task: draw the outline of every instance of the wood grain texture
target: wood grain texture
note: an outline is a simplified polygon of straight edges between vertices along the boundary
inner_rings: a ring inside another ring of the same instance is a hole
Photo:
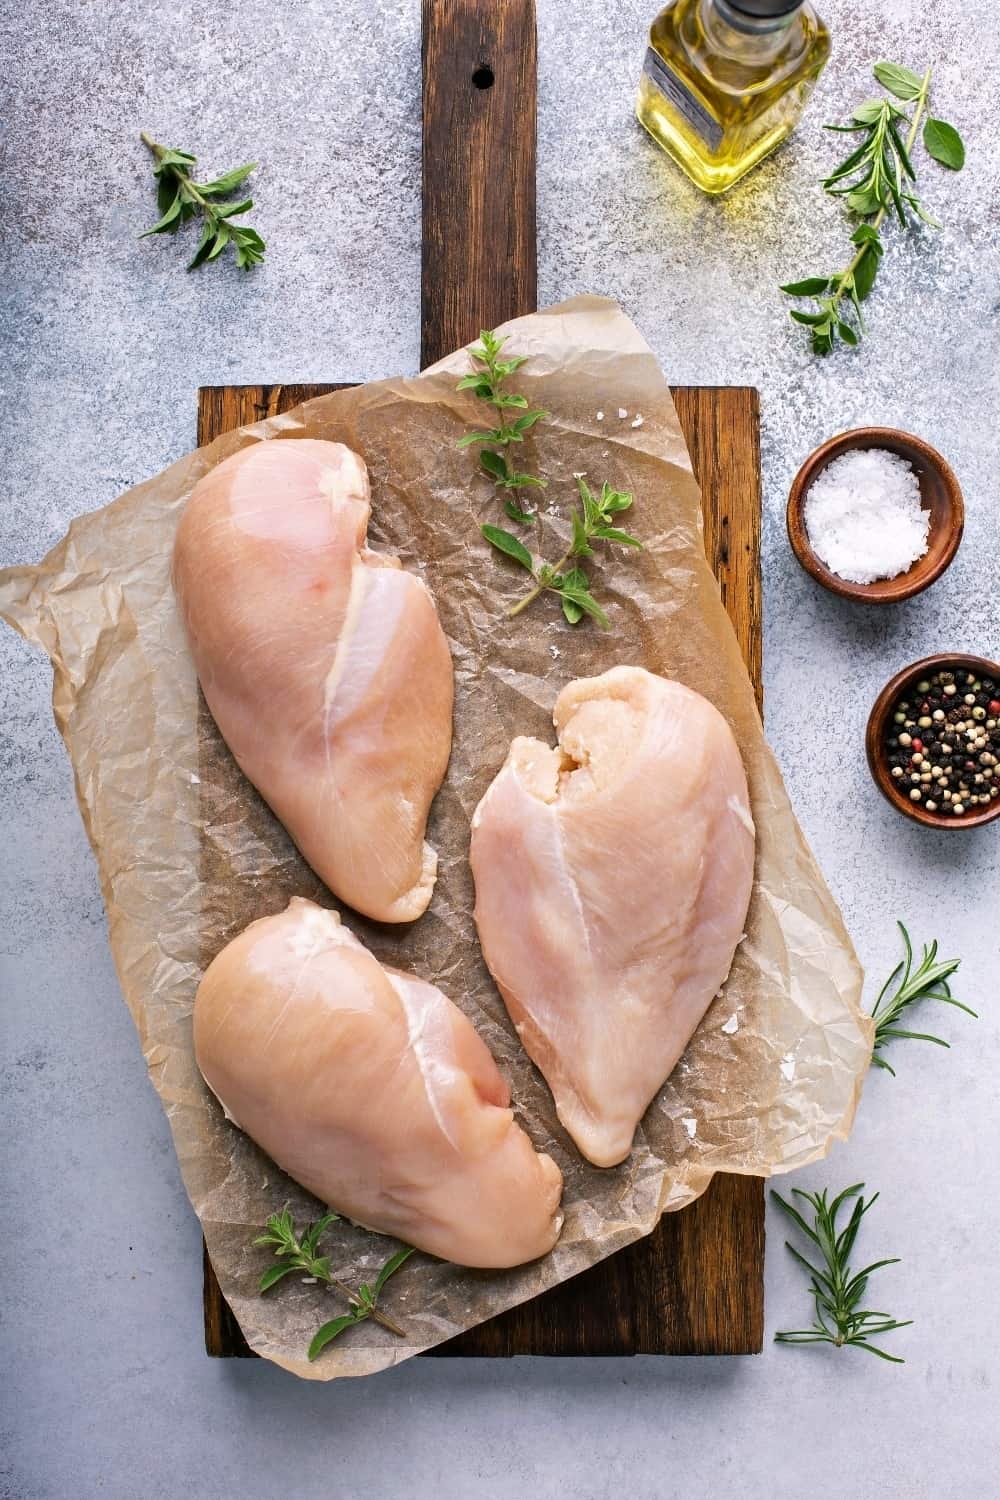
[[[423,51],[422,294],[421,367],[426,366],[473,339],[480,330],[535,310],[537,299],[535,197],[536,189],[536,41],[534,0],[423,0]]]
[[[761,1179],[718,1175],[702,1198],[682,1212],[665,1215],[654,1233],[568,1282],[432,1351],[437,1355],[736,1354],[759,1352],[763,1338],[764,1189]],[[760,494],[757,392],[744,388],[675,388],[673,395],[703,495],[706,550],[761,702]],[[240,425],[276,414],[337,387],[323,384],[207,388],[199,392],[198,437],[201,444]],[[206,1350],[212,1355],[243,1356],[252,1354],[223,1298],[206,1253],[204,1291]]]

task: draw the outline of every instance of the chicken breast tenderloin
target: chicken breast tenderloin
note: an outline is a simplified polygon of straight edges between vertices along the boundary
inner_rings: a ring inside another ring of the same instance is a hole
[[[333,913],[295,897],[284,913],[255,921],[214,959],[199,985],[194,1008],[194,1044],[198,1066],[228,1114],[284,1170],[322,1201],[365,1227],[395,1236],[436,1256],[471,1267],[505,1268],[533,1260],[552,1249],[561,1228],[562,1174],[549,1156],[537,1153],[513,1116],[508,1088],[488,1049],[464,1015],[434,985],[381,965]]]
[[[561,691],[553,712],[560,748],[519,737],[474,815],[471,854],[476,893],[475,915],[483,952],[523,1044],[551,1087],[559,1118],[585,1157],[598,1166],[615,1166],[629,1153],[637,1123],[674,1066],[727,974],[743,927],[752,886],[755,842],[745,772],[733,735],[721,714],[698,693],[641,669],[619,666],[599,677],[574,681]]]
[[[424,839],[429,807],[447,769],[452,733],[453,667],[431,594],[391,556],[374,554],[365,544],[370,507],[367,471],[360,458],[343,444],[297,439],[264,441],[245,448],[214,468],[196,485],[181,520],[175,545],[173,575],[204,696],[220,730],[241,768],[280,819],[310,865],[338,897],[371,918],[387,922],[411,922],[427,908],[436,878],[437,856]]]

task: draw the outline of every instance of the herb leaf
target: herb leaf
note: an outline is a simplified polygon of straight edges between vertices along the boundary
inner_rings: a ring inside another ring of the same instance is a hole
[[[960,170],[965,163],[965,148],[958,131],[948,123],[929,116],[924,125],[922,139],[925,148],[936,161],[952,170]]]
[[[373,1290],[373,1296],[376,1300],[386,1283],[401,1267],[414,1252],[412,1247],[407,1247],[397,1252],[386,1261],[377,1276]]]
[[[153,155],[160,219],[152,228],[143,232],[140,237],[175,231],[191,219],[201,215],[204,221],[200,242],[188,266],[188,271],[217,259],[229,244],[233,244],[237,267],[247,269],[263,261],[266,242],[250,226],[230,224],[230,220],[249,211],[253,206],[253,198],[245,197],[226,201],[227,195],[239,187],[256,167],[257,163],[247,163],[208,183],[198,184],[192,178],[197,159],[189,153],[165,148],[143,132],[141,138]]]
[[[602,629],[610,628],[608,617],[593,596],[587,575],[579,566],[563,571],[572,559],[593,556],[592,541],[599,540],[640,548],[642,543],[625,531],[609,524],[615,515],[631,507],[633,500],[631,494],[617,491],[605,482],[599,495],[595,495],[581,474],[576,479],[582,508],[571,514],[571,541],[563,556],[554,565],[542,564],[533,572],[537,585],[507,612],[512,616],[518,614],[543,592],[550,591],[559,595],[564,616],[570,625],[577,625],[586,616],[594,619]],[[499,532],[500,536],[516,542],[508,533]],[[484,534],[497,529],[482,527]],[[510,551],[506,541],[501,550]]]
[[[876,1025],[872,1063],[895,1076],[895,1071],[880,1053],[889,1041],[901,1039],[920,1039],[948,1048],[949,1043],[936,1036],[903,1029],[896,1025],[903,1012],[911,1005],[924,1000],[937,1000],[955,1007],[978,1019],[977,1012],[953,997],[948,981],[960,966],[960,960],[938,960],[938,942],[923,947],[920,964],[914,969],[914,955],[909,933],[902,922],[897,922],[904,944],[904,958],[894,969],[882,987],[871,1013]]]
[[[293,1264],[271,1266],[261,1276],[258,1289],[260,1293],[265,1292],[284,1277],[297,1269]]]
[[[812,296],[824,293],[830,288],[829,278],[820,276],[807,278],[800,281],[786,284],[780,287],[781,291],[792,296]]]
[[[568,603],[573,611],[579,610],[595,619],[602,629],[610,629],[610,622],[587,587],[582,587],[575,584],[567,585],[564,580],[558,590],[561,596],[565,614],[565,608]]]
[[[509,530],[486,522],[479,527],[484,539],[531,574],[534,584],[507,612],[514,617],[545,592],[557,593],[566,622],[577,626],[587,615],[604,628],[609,628],[608,618],[592,594],[587,574],[577,566],[564,571],[573,559],[594,556],[593,540],[640,549],[643,543],[612,522],[614,517],[632,506],[633,496],[604,483],[599,495],[593,493],[582,474],[575,475],[582,509],[571,512],[571,538],[568,548],[555,564],[537,561],[527,547]],[[535,514],[524,509],[515,496],[519,491],[546,487],[546,480],[515,468],[510,456],[510,447],[549,413],[531,406],[526,396],[506,391],[504,382],[526,362],[527,356],[501,357],[506,339],[487,329],[468,353],[478,368],[458,380],[457,391],[472,391],[499,413],[498,427],[466,433],[456,444],[461,449],[478,447],[480,468],[505,492],[504,512],[519,525],[538,520]],[[509,419],[508,410],[518,414]]]
[[[513,559],[534,575],[534,562],[530,552],[516,536],[506,530],[490,524],[485,524],[481,526],[481,534],[495,548]]]
[[[898,99],[905,101],[916,99],[921,91],[922,79],[909,68],[889,62],[878,62],[873,69],[874,75],[878,82]]]
[[[457,441],[459,449],[478,445],[480,466],[496,485],[509,493],[504,508],[508,516],[520,524],[530,524],[535,518],[534,513],[524,509],[510,498],[511,492],[529,488],[545,488],[546,481],[530,474],[518,472],[512,462],[509,451],[512,444],[523,443],[525,435],[538,422],[548,415],[543,409],[531,407],[526,396],[506,390],[506,381],[526,362],[527,356],[500,357],[506,340],[489,329],[480,334],[480,343],[469,348],[469,353],[474,363],[482,367],[462,377],[455,386],[458,392],[473,391],[477,398],[493,407],[499,419],[496,428],[469,433]]]
[[[899,64],[882,61],[874,66],[875,78],[892,97],[868,99],[854,109],[848,126],[832,125],[826,128],[862,136],[862,140],[824,180],[823,186],[830,195],[843,198],[849,211],[860,220],[851,237],[857,250],[847,265],[834,275],[813,275],[782,285],[781,290],[792,298],[812,298],[817,305],[812,309],[790,308],[791,320],[809,327],[813,352],[830,354],[838,340],[846,346],[856,347],[865,331],[859,305],[871,295],[884,248],[878,231],[891,212],[903,230],[912,227],[914,219],[933,227],[940,227],[918,197],[913,153],[923,120],[922,142],[930,158],[955,171],[963,166],[966,152],[958,132],[945,122],[927,115],[932,70],[921,76]],[[895,99],[914,106],[910,114]]]
[[[323,1283],[339,1292],[350,1304],[351,1311],[323,1324],[309,1345],[308,1358],[313,1361],[326,1345],[354,1324],[371,1319],[399,1337],[406,1337],[405,1330],[378,1308],[378,1298],[385,1284],[414,1252],[411,1246],[394,1252],[380,1269],[373,1287],[363,1282],[355,1293],[331,1273],[329,1257],[317,1255],[321,1237],[331,1223],[338,1221],[339,1215],[330,1211],[298,1234],[290,1211],[286,1207],[268,1218],[264,1231],[253,1240],[253,1245],[270,1247],[280,1263],[265,1270],[260,1279],[258,1289],[262,1294],[294,1271],[302,1271],[309,1278]]]
[[[353,1314],[346,1314],[337,1317],[323,1324],[314,1336],[310,1343],[307,1356],[310,1362],[314,1361],[326,1346],[347,1329],[363,1319]]]
[[[525,511],[515,501],[508,497],[504,503],[504,512],[511,519],[523,525],[529,524],[535,518],[533,513]]]
[[[774,1341],[792,1344],[819,1343],[860,1348],[892,1363],[905,1362],[869,1341],[873,1338],[910,1325],[911,1320],[896,1321],[884,1313],[858,1308],[873,1272],[897,1262],[897,1258],[881,1259],[852,1274],[849,1262],[862,1220],[878,1198],[877,1192],[865,1203],[863,1182],[844,1189],[831,1203],[825,1189],[816,1194],[793,1188],[791,1194],[813,1209],[811,1226],[794,1206],[773,1190],[770,1196],[819,1253],[819,1265],[786,1241],[786,1248],[808,1274],[815,1311],[814,1322],[806,1329],[777,1332]],[[837,1222],[842,1209],[853,1200],[847,1224],[841,1228]]]

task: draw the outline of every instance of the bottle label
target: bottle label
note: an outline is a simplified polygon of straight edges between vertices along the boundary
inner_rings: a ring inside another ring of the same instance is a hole
[[[651,45],[647,50],[642,71],[649,81],[668,101],[702,140],[714,151],[721,145],[724,130],[703,105],[690,91],[680,78],[669,69],[655,49]]]

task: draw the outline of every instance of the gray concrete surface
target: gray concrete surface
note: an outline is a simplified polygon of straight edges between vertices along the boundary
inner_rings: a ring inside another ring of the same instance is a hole
[[[756,382],[764,408],[767,723],[794,799],[874,981],[896,960],[895,918],[964,959],[960,988],[983,1018],[935,1016],[954,1050],[900,1044],[898,1078],[872,1076],[852,1140],[801,1184],[866,1182],[883,1190],[864,1248],[905,1258],[883,1274],[878,1303],[916,1321],[894,1344],[908,1363],[894,1368],[858,1353],[774,1348],[753,1361],[415,1362],[372,1382],[310,1388],[263,1364],[209,1362],[201,1353],[199,1236],[108,956],[99,891],[48,704],[49,668],[9,632],[0,633],[0,957],[4,1179],[0,1494],[6,1499],[383,1496],[682,1497],[980,1497],[997,1493],[997,1153],[1000,1038],[996,912],[1000,831],[937,837],[904,825],[872,791],[859,749],[866,706],[891,670],[926,651],[954,647],[998,655],[995,444],[998,313],[994,10],[982,0],[874,0],[864,7],[824,0],[836,53],[796,141],[720,203],[701,199],[645,139],[629,113],[653,0],[540,0],[539,207],[541,298],[594,289],[621,297],[676,382]],[[414,368],[418,355],[419,8],[415,0],[196,4],[189,0],[5,0],[3,150],[3,562],[36,560],[78,511],[105,503],[191,446],[198,383],[287,379],[363,379]],[[959,178],[927,170],[926,195],[949,227],[891,247],[864,351],[817,364],[788,322],[775,284],[841,255],[845,228],[815,184],[836,147],[821,121],[868,91],[867,68],[880,55],[938,68],[940,110],[966,132],[971,163]],[[927,598],[876,614],[845,607],[816,591],[797,569],[782,534],[783,495],[800,459],[822,437],[860,421],[902,424],[938,444],[957,467],[969,509],[965,544],[949,575]],[[180,244],[134,237],[153,215],[140,127],[197,152],[211,168],[260,157],[255,189],[269,261],[246,281],[229,265],[185,277]],[[807,1316],[806,1292],[770,1222],[768,1334]]]

